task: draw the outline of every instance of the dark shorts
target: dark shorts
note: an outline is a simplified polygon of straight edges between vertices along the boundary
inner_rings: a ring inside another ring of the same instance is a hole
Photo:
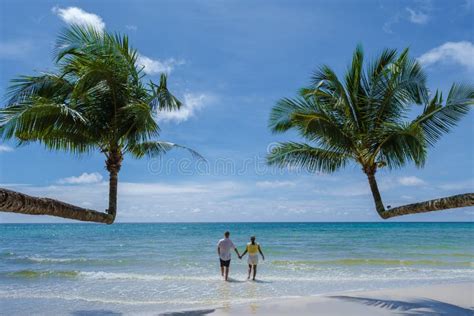
[[[224,260],[220,259],[220,266],[223,267],[229,267],[230,265],[230,261],[232,260]]]

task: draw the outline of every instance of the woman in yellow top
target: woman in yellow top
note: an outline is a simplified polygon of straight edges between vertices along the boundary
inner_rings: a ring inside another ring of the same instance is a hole
[[[253,280],[255,280],[257,270],[258,258],[258,253],[260,253],[262,257],[262,260],[265,260],[264,255],[259,244],[255,241],[256,237],[252,236],[249,243],[247,244],[246,249],[239,258],[241,259],[244,255],[248,253],[248,263],[249,267],[248,272],[248,279],[250,279],[251,272],[253,267]]]

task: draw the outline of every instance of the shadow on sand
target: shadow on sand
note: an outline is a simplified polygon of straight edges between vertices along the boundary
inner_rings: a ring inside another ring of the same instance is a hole
[[[437,315],[438,316],[470,316],[474,315],[474,309],[469,309],[440,301],[428,299],[417,299],[409,301],[389,300],[348,296],[329,296],[332,298],[365,304],[365,305],[377,307],[389,310],[396,311],[401,315],[414,316],[424,315],[431,316]]]
[[[267,281],[261,280],[255,279],[257,280],[248,280],[250,279],[240,280],[234,279],[230,277],[229,277],[227,281],[227,282],[234,283],[245,283],[249,282],[258,283],[274,283],[271,281]]]
[[[248,280],[248,281],[256,283],[261,283],[265,284],[270,283],[274,283],[271,281],[266,281],[257,279],[255,280],[250,280],[252,281]]]
[[[71,314],[71,315],[76,316],[119,316],[123,314],[121,313],[108,310],[79,310],[77,311],[73,311]]]
[[[214,309],[205,309],[203,310],[186,311],[176,312],[171,312],[159,314],[159,316],[198,316],[207,315],[214,312],[216,310]]]
[[[242,283],[246,282],[246,281],[234,279],[235,278],[228,277],[227,282],[234,283]]]

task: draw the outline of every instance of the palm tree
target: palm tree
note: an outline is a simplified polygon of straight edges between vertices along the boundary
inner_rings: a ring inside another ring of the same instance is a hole
[[[268,155],[267,160],[268,164],[283,167],[289,166],[328,173],[338,170],[353,162],[360,165],[367,176],[378,214],[384,219],[401,215],[474,205],[474,193],[468,193],[394,208],[385,210],[375,177],[378,169],[385,167],[392,169],[399,168],[410,162],[414,162],[416,166],[421,167],[425,164],[428,147],[433,145],[444,134],[449,132],[468,111],[474,103],[474,89],[473,85],[453,84],[444,103],[441,92],[436,91],[431,98],[426,85],[426,76],[418,62],[409,58],[407,49],[400,54],[395,50],[385,50],[375,61],[364,68],[363,61],[363,52],[360,46],[355,50],[351,64],[341,81],[330,67],[324,65],[313,74],[311,87],[301,89],[297,98],[280,100],[271,112],[269,126],[273,132],[278,133],[294,130],[309,143],[286,142],[280,143]],[[422,112],[412,121],[405,120],[412,109],[412,104],[422,106]]]
[[[117,196],[118,176],[125,153],[137,158],[145,156],[153,157],[164,153],[173,148],[185,148],[172,143],[156,140],[160,131],[154,116],[157,110],[175,110],[181,108],[181,102],[167,89],[167,76],[162,73],[159,84],[151,82],[146,86],[143,82],[143,67],[137,65],[138,52],[129,46],[128,36],[97,31],[93,28],[73,26],[61,33],[57,40],[55,52],[55,61],[58,69],[57,73],[44,73],[38,76],[23,76],[13,80],[7,95],[8,103],[0,112],[0,137],[7,140],[14,139],[21,145],[36,142],[43,144],[47,149],[67,151],[76,155],[93,152],[98,150],[106,156],[105,166],[109,174],[109,206],[105,213],[81,208],[62,202],[50,199],[34,198],[21,193],[0,188],[0,207],[2,211],[30,214],[50,215],[73,219],[111,224],[115,220],[117,208]],[[196,152],[188,149],[196,157],[201,157]]]

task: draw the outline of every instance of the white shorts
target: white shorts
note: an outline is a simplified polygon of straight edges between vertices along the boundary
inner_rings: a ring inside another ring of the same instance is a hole
[[[258,263],[258,254],[250,255],[249,253],[248,258],[248,264],[251,265],[257,265]]]

